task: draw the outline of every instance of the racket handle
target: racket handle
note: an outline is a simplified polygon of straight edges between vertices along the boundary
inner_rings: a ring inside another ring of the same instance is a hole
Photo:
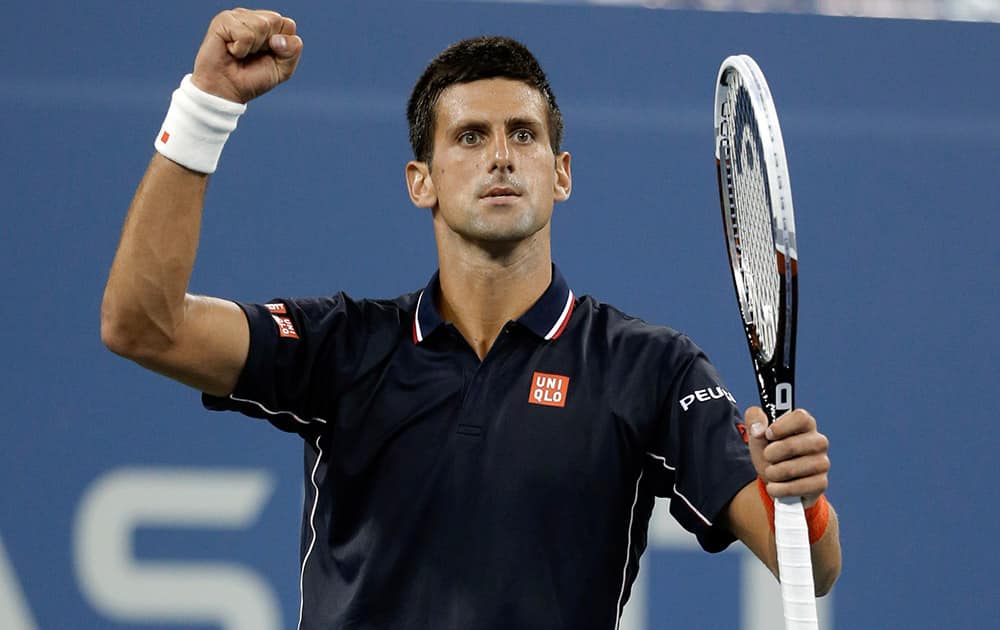
[[[818,623],[808,530],[801,497],[783,497],[775,500],[775,534],[785,625],[785,630],[818,630]]]

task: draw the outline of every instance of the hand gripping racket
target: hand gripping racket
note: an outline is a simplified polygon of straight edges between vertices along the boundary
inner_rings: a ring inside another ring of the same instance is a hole
[[[772,423],[782,413],[793,409],[795,341],[797,304],[797,251],[791,191],[782,136],[770,90],[758,65],[747,54],[725,58],[719,71],[715,102],[716,160],[723,221],[736,294],[756,375],[761,404]],[[800,497],[787,497],[775,501],[775,534],[786,630],[818,629],[808,530]]]

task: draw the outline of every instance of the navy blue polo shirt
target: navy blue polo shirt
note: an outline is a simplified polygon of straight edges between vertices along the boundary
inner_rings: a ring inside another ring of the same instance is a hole
[[[264,305],[242,304],[252,330],[249,357],[233,394],[227,398],[204,397],[208,408],[237,410],[303,436],[305,443],[305,493],[301,544],[302,628],[438,630],[614,629],[637,573],[655,497],[671,497],[670,513],[711,552],[725,548],[734,539],[718,522],[721,511],[738,491],[755,478],[734,402],[700,348],[678,332],[634,318],[590,297],[576,298],[556,268],[549,288],[522,318],[507,324],[482,362],[451,323],[443,321],[435,305],[437,275],[424,290],[389,300],[355,300],[342,293],[332,297],[276,300]]]

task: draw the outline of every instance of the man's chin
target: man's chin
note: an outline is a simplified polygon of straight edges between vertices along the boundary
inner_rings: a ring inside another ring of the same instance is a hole
[[[507,245],[515,246],[520,243],[533,238],[544,228],[546,224],[538,225],[533,224],[527,225],[495,225],[478,226],[465,236],[469,239],[483,244],[494,244],[498,246]]]

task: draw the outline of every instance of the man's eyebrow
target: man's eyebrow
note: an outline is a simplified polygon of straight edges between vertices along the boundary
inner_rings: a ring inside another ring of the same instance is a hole
[[[466,119],[461,119],[448,126],[447,130],[452,133],[461,130],[481,130],[486,129],[490,126],[485,120],[473,118],[464,118]]]
[[[447,131],[452,133],[462,130],[485,130],[490,127],[489,123],[483,119],[473,118],[461,119],[448,126]],[[543,122],[535,117],[522,115],[517,115],[506,119],[504,124],[506,129],[511,129],[523,127],[536,128],[543,126]]]
[[[520,127],[539,127],[543,125],[542,121],[533,117],[521,116],[516,116],[507,119],[504,124],[508,129]]]

